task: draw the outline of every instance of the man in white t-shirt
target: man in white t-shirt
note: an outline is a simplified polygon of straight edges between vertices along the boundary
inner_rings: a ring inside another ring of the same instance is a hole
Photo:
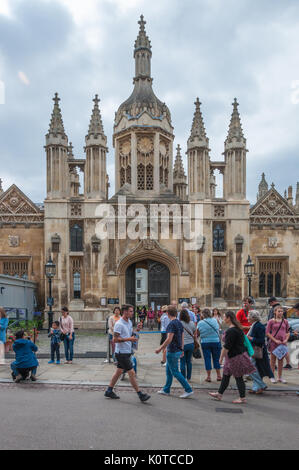
[[[114,341],[116,345],[115,350],[115,355],[117,362],[117,369],[112,378],[108,388],[105,392],[105,397],[115,399],[119,398],[113,390],[119,378],[124,372],[128,373],[131,384],[138,395],[139,399],[143,402],[147,401],[151,396],[140,391],[136,378],[131,359],[132,351],[132,344],[139,340],[133,335],[133,328],[131,320],[134,312],[133,306],[129,305],[123,305],[121,310],[122,316],[120,320],[114,325]]]

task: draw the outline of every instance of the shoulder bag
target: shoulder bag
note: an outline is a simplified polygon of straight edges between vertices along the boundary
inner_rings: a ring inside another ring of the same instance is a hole
[[[187,329],[182,325],[184,330],[192,337],[194,342],[194,346],[193,357],[197,359],[199,359],[203,356],[201,354],[200,347],[199,343],[196,337]]]

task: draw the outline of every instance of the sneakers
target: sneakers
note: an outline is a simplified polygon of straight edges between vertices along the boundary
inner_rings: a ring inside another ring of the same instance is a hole
[[[37,379],[35,375],[31,375],[31,377],[30,378],[32,382],[36,382],[37,380]]]
[[[56,364],[59,365],[62,363],[60,361],[56,361]]]
[[[290,364],[286,364],[284,367],[284,369],[292,369],[292,366]]]
[[[189,397],[195,393],[192,391],[190,392],[186,392],[181,395],[180,394],[180,398],[185,399]]]
[[[145,402],[150,399],[150,395],[146,394],[148,393],[139,392],[138,395],[141,402]]]
[[[270,381],[274,384],[278,383],[277,382],[275,378],[270,378]]]
[[[22,379],[22,375],[20,374],[18,374],[15,379],[15,383],[20,383]]]
[[[157,391],[157,394],[165,395],[166,396],[170,396],[170,393],[165,392],[162,388],[161,390]]]
[[[54,364],[54,361],[51,360],[47,363],[50,364]]]
[[[113,390],[111,391],[106,390],[104,396],[107,398],[115,399],[119,399],[120,397],[116,395],[114,391]]]

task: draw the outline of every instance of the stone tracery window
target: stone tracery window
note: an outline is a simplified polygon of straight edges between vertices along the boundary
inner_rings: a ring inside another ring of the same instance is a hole
[[[272,296],[283,297],[286,295],[286,264],[285,260],[272,260],[259,260],[259,297],[268,297]]]
[[[213,227],[213,251],[216,252],[221,252],[225,251],[225,224],[223,223],[215,223]]]

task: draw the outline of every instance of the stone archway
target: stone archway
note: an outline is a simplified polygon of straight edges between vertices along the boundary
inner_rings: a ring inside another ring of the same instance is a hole
[[[178,299],[178,279],[181,271],[179,263],[177,258],[165,249],[157,242],[153,240],[142,240],[135,248],[121,258],[117,269],[117,273],[119,281],[119,293],[120,303],[122,304],[126,302],[126,273],[128,268],[136,263],[148,260],[155,261],[164,265],[168,268],[170,275],[170,300],[174,299]]]

